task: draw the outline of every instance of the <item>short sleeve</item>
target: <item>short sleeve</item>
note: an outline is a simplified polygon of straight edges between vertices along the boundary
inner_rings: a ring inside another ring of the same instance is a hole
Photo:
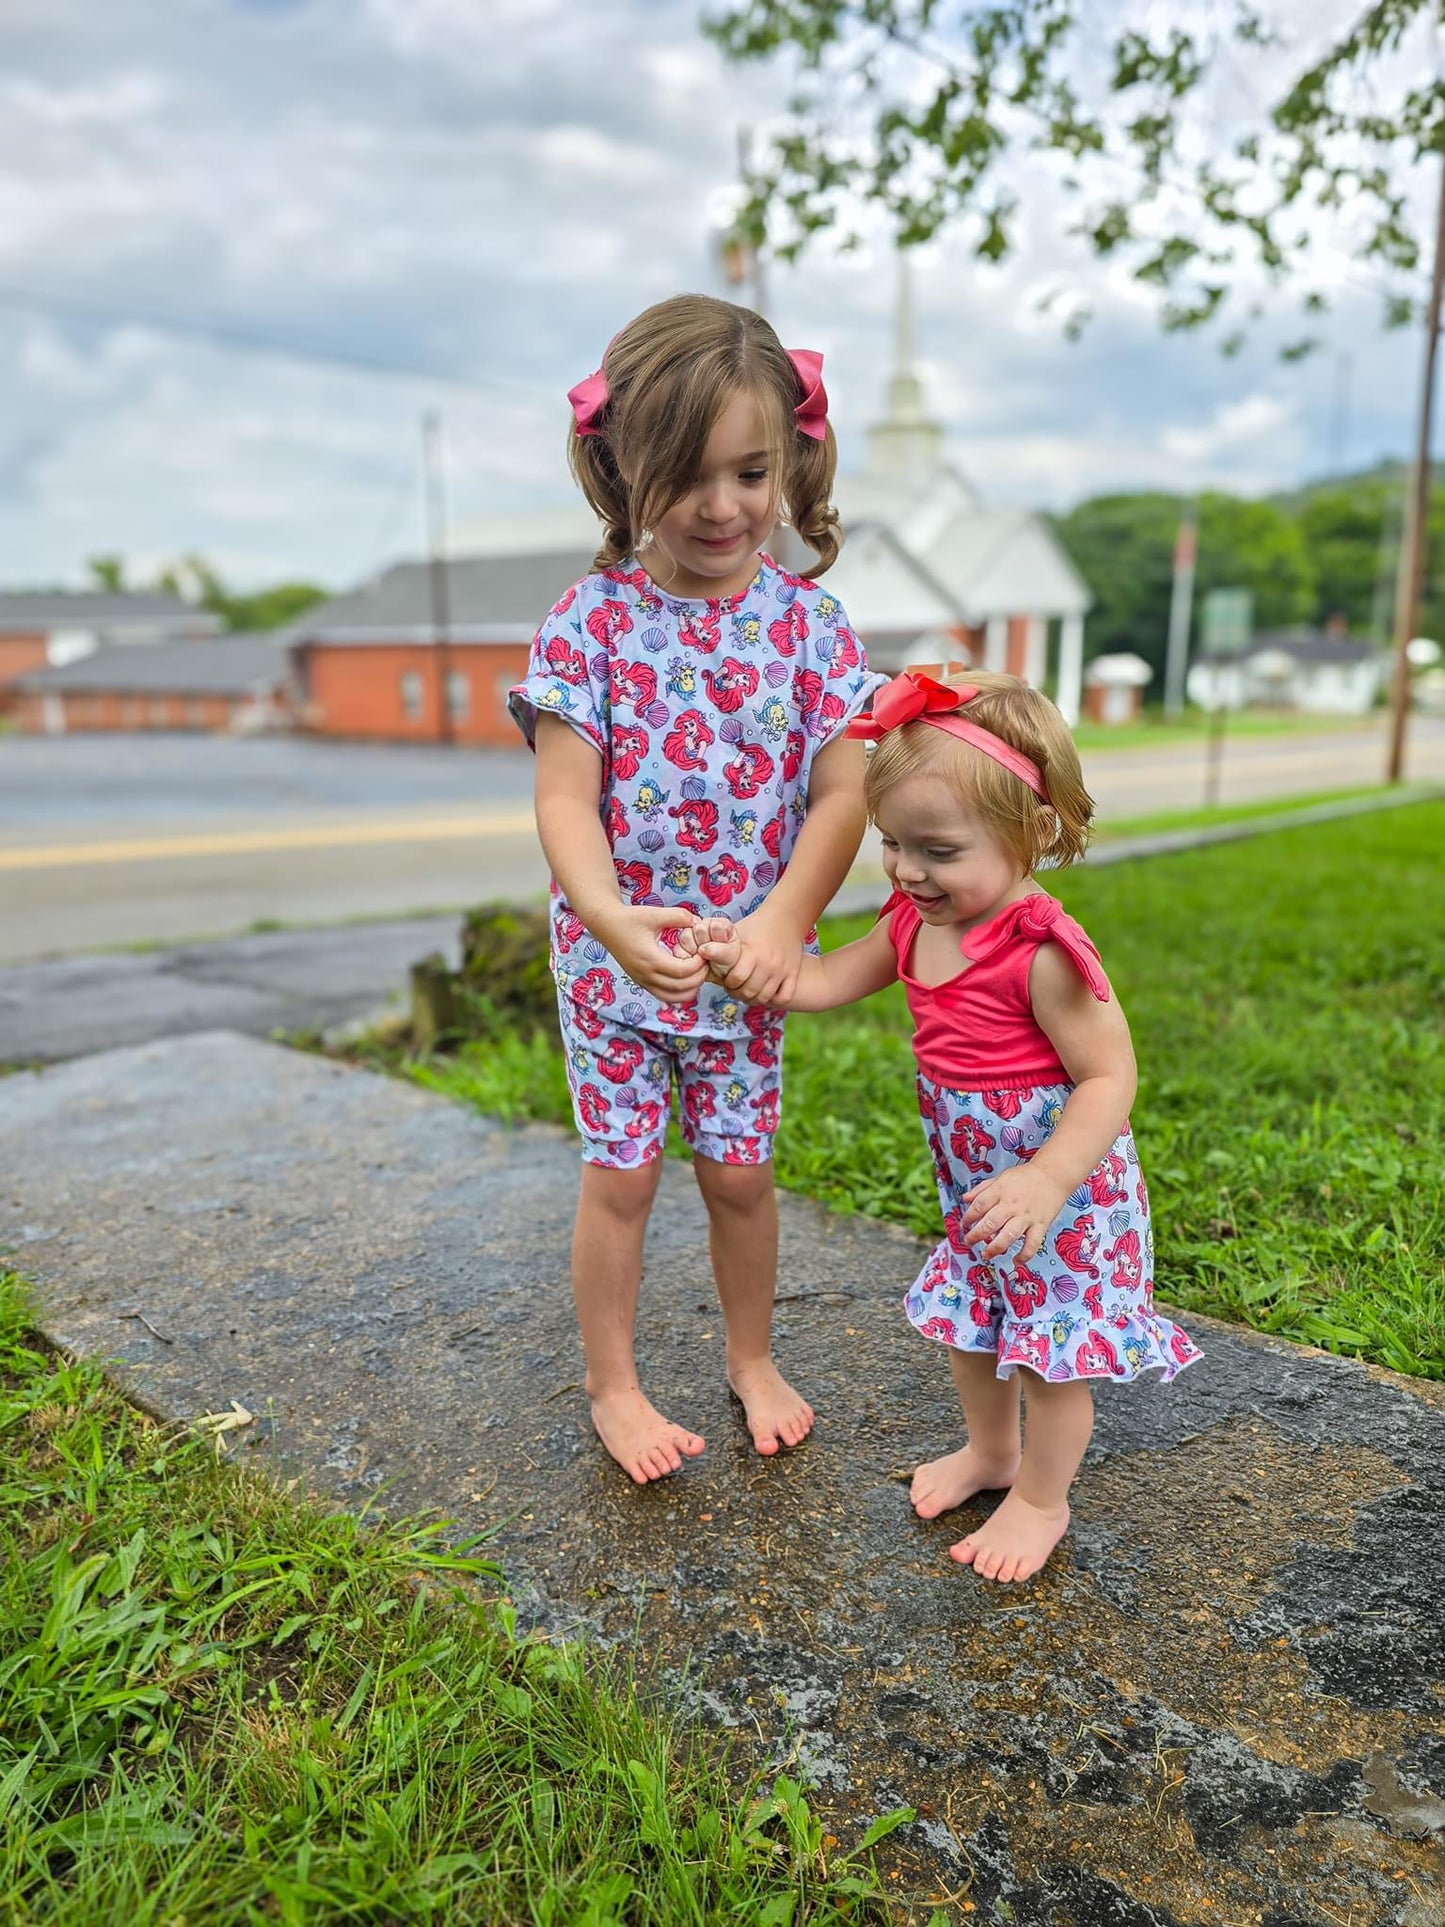
[[[536,633],[531,646],[526,677],[509,691],[508,710],[531,748],[535,748],[536,719],[539,712],[555,714],[567,721],[607,759],[607,724],[605,693],[594,681],[585,644],[579,593],[574,587],[554,606]]]
[[[805,723],[816,752],[837,737],[866,706],[876,685],[885,679],[869,669],[862,644],[838,599],[824,592],[812,612],[809,640],[814,683]]]

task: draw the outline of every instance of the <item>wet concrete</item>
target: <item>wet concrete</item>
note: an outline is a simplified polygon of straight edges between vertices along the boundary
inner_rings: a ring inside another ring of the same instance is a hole
[[[167,1414],[222,1410],[234,1397],[259,1417],[246,1450],[348,1502],[438,1508],[470,1527],[492,1526],[525,1618],[544,1628],[634,1642],[738,1737],[747,1761],[790,1761],[812,1781],[827,1826],[847,1841],[870,1815],[906,1801],[921,1817],[884,1846],[890,1873],[946,1901],[949,1918],[1052,1927],[1431,1927],[1445,1921],[1445,1599],[1445,1397],[1432,1388],[1190,1319],[1209,1357],[1172,1387],[1104,1392],[1068,1549],[1029,1589],[1001,1593],[951,1565],[945,1548],[979,1509],[921,1525],[906,1506],[906,1474],[957,1436],[944,1360],[912,1335],[896,1306],[920,1247],[900,1231],[784,1199],[779,1351],[822,1415],[814,1440],[781,1462],[756,1459],[722,1380],[722,1332],[709,1281],[703,1216],[687,1167],[669,1163],[650,1243],[639,1338],[649,1386],[709,1437],[708,1454],[667,1484],[639,1493],[601,1456],[587,1429],[566,1278],[576,1150],[565,1135],[537,1127],[509,1133],[442,1100],[356,1070],[215,1032],[0,1080],[0,1244],[39,1285],[49,1331],[74,1349],[111,1356],[134,1395]]]

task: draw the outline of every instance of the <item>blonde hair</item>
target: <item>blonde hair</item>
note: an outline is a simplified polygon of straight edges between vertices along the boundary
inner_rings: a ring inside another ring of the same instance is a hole
[[[606,532],[593,567],[608,568],[636,552],[659,518],[691,489],[699,474],[708,437],[726,403],[739,392],[755,398],[764,411],[776,476],[778,510],[819,557],[811,573],[822,574],[836,558],[840,545],[837,513],[829,501],[836,464],[836,442],[830,425],[821,441],[802,434],[792,412],[801,398],[799,377],[772,327],[752,310],[705,295],[680,295],[654,305],[625,326],[609,345],[601,367],[610,393],[596,433],[580,436],[574,421],[567,432],[570,468]]]
[[[942,777],[968,809],[978,814],[1027,874],[1040,867],[1061,868],[1083,857],[1095,806],[1084,785],[1077,751],[1063,715],[1045,695],[1013,676],[981,669],[942,676],[951,687],[972,686],[979,692],[961,713],[1031,759],[1040,770],[1047,798],[1040,798],[1025,782],[977,748],[928,723],[913,722],[887,732],[869,756],[866,777],[867,809],[872,821],[887,793],[903,780],[920,773]]]

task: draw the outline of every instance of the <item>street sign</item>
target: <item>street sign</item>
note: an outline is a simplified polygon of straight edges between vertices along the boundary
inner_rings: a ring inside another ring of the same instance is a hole
[[[1237,654],[1247,647],[1252,636],[1253,594],[1247,589],[1218,589],[1207,592],[1202,599],[1200,631],[1200,654],[1206,657]]]

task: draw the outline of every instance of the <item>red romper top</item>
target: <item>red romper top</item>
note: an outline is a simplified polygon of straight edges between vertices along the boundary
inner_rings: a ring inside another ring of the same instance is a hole
[[[1072,1081],[1051,1042],[1034,1017],[1029,994],[1029,972],[1036,949],[1045,941],[1057,942],[1080,971],[1095,998],[1105,1002],[1111,993],[1095,947],[1078,923],[1049,894],[1037,891],[1012,903],[962,937],[960,948],[968,963],[956,976],[931,987],[910,976],[908,966],[921,914],[903,893],[895,891],[883,908],[914,1025],[913,1048],[921,1071],[946,1088],[962,1090],[1016,1089]]]

